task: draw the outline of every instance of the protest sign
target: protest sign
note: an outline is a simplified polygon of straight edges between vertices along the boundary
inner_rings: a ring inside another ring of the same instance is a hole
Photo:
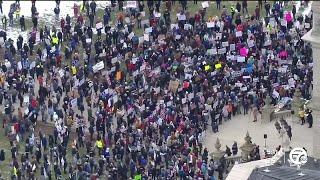
[[[145,33],[151,33],[153,29],[151,28],[153,27],[150,27],[145,29]]]
[[[135,1],[127,1],[126,9],[127,8],[137,8],[137,2]]]
[[[103,69],[104,69],[104,63],[105,62],[101,61],[100,62],[93,66],[93,72],[95,73]]]
[[[115,57],[111,59],[111,63],[114,64],[119,60],[117,59],[119,58]]]
[[[237,62],[245,62],[245,57],[241,56],[237,56]]]
[[[170,28],[171,26],[171,30],[175,28],[176,29],[180,28],[179,27],[178,24],[171,24]]]
[[[97,31],[98,29],[102,29],[103,27],[103,23],[101,22],[97,23],[96,22],[96,27]]]
[[[179,21],[183,21],[186,20],[186,15],[184,14],[179,14],[181,13],[177,14],[178,19]]]
[[[219,40],[222,38],[222,33],[216,33],[216,39]]]
[[[77,98],[73,98],[75,99],[72,99],[70,103],[72,107],[75,107],[77,104]]]
[[[192,29],[192,25],[190,24],[184,24],[184,30],[187,30]]]
[[[176,92],[179,86],[179,81],[175,80],[176,81],[170,80],[168,89],[173,92]]]
[[[128,36],[129,39],[131,40],[134,35],[134,32],[131,32]]]
[[[236,49],[236,48],[235,44],[230,44],[230,51],[235,51]]]
[[[227,40],[226,42],[222,42],[222,47],[226,47],[230,45],[229,44]]]
[[[207,22],[206,25],[207,23],[207,28],[212,28],[216,25],[215,24],[214,22]]]
[[[237,31],[236,33],[236,37],[242,37],[242,31]]]
[[[207,1],[203,2],[202,3],[202,8],[208,8],[209,6],[209,2]]]

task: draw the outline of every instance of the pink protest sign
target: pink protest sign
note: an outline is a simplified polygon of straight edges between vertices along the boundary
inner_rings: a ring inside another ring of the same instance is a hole
[[[248,49],[244,47],[240,49],[240,56],[247,57],[248,53]]]
[[[287,22],[291,22],[293,17],[292,18],[291,12],[287,12],[285,15],[285,18]]]

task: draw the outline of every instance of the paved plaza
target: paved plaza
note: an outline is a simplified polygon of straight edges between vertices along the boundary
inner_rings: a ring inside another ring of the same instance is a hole
[[[252,112],[248,115],[237,115],[229,121],[225,122],[219,126],[219,133],[213,133],[209,124],[206,132],[205,145],[210,152],[214,151],[214,145],[218,137],[222,145],[221,150],[225,150],[225,145],[231,147],[235,140],[238,144],[239,148],[244,142],[244,138],[247,130],[252,138],[252,142],[260,146],[260,152],[264,152],[263,151],[265,145],[264,134],[267,134],[267,139],[266,143],[268,149],[276,150],[274,149],[281,144],[281,139],[274,125],[275,121],[269,123],[263,124],[260,119],[256,122],[253,122],[253,116]],[[298,123],[298,119],[293,118],[287,119],[288,124],[292,127],[292,132],[293,136],[289,146],[294,147],[305,147],[308,151],[308,155],[312,155],[312,143],[313,139],[312,132],[312,128],[308,128],[307,124],[303,125],[303,126]]]

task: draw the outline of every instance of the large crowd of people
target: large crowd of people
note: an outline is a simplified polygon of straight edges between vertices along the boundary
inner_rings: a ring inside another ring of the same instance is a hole
[[[304,42],[301,38],[312,26],[312,12],[304,16],[298,13],[294,4],[289,11],[284,11],[284,7],[288,5],[286,1],[258,1],[253,13],[248,13],[248,3],[255,2],[240,1],[234,6],[226,8],[223,1],[216,1],[219,17],[207,17],[209,3],[199,3],[199,10],[194,14],[189,13],[188,7],[199,2],[193,1],[140,1],[132,2],[114,1],[102,11],[103,17],[99,17],[96,1],[84,1],[80,6],[75,3],[72,14],[60,18],[60,1],[56,1],[57,5],[53,13],[60,19],[60,23],[52,27],[39,27],[36,1],[32,1],[32,30],[27,29],[24,15],[17,14],[16,20],[12,15],[20,8],[19,1],[14,4],[9,14],[9,26],[13,26],[13,22],[17,21],[22,31],[31,31],[27,39],[20,36],[15,40],[7,38],[7,16],[2,17],[3,29],[0,33],[3,43],[1,47],[0,102],[4,110],[1,120],[12,149],[0,152],[0,165],[2,160],[10,158],[10,175],[12,179],[47,179],[94,179],[105,177],[116,179],[217,179],[223,179],[226,166],[224,158],[217,160],[212,158],[203,143],[206,131],[218,132],[220,125],[236,116],[247,115],[249,111],[253,111],[255,122],[257,114],[265,103],[264,98],[269,94],[274,105],[284,97],[292,97],[298,87],[304,99],[310,99],[312,87],[312,50],[310,44]],[[232,147],[232,153],[228,146],[226,156],[238,153],[237,142]],[[255,149],[251,159],[260,159],[259,149]],[[182,10],[177,14],[171,14],[173,6],[178,6]],[[112,20],[116,21],[115,26],[110,25]]]

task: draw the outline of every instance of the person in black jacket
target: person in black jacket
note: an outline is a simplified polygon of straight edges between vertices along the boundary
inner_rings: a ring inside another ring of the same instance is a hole
[[[20,23],[21,31],[25,31],[25,19],[23,14],[19,21]]]
[[[0,154],[0,162],[4,161],[5,159],[5,153],[3,149],[1,149]]]
[[[237,155],[238,149],[237,142],[233,142],[235,143],[232,145],[232,153],[233,155]]]
[[[96,15],[96,2],[93,0],[90,4],[90,8],[92,13],[94,14],[92,15]]]
[[[313,124],[313,120],[312,111],[308,109],[307,112],[307,121],[309,125],[309,127],[307,128],[311,128]]]

